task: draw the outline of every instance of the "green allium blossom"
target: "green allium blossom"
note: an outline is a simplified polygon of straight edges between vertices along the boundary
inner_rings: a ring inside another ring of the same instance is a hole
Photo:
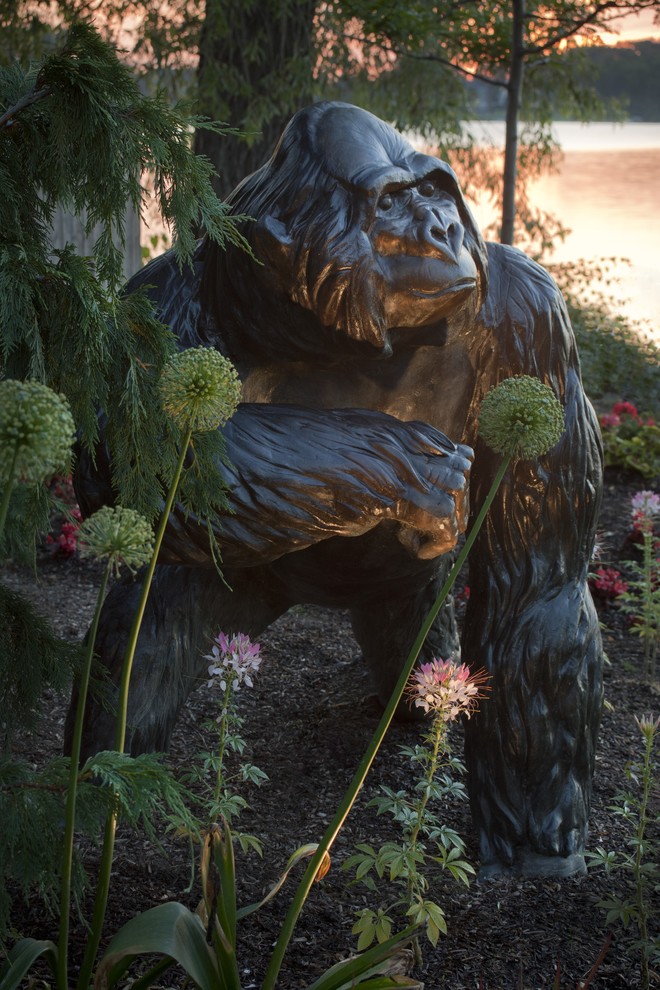
[[[0,484],[11,484],[18,479],[29,482],[42,482],[68,465],[75,436],[75,425],[67,400],[39,381],[0,380]]]
[[[150,560],[154,546],[152,529],[147,520],[135,510],[121,507],[102,507],[82,523],[78,532],[79,547],[82,556],[107,560],[116,575],[123,563],[133,572]]]
[[[536,458],[548,452],[559,440],[564,428],[564,413],[561,405],[551,389],[539,380],[528,376],[515,376],[505,380],[487,393],[480,410],[479,432],[484,441],[495,451],[504,455],[527,459]]]
[[[163,370],[160,381],[160,388],[164,409],[181,428],[199,431],[211,431],[222,425],[233,415],[240,400],[241,385],[236,370],[229,360],[213,349],[200,347],[188,349],[177,354],[168,361]]]

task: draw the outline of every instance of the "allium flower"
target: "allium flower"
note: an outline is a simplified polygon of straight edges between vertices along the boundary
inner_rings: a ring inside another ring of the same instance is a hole
[[[108,560],[114,573],[118,573],[120,565],[124,564],[133,572],[149,561],[153,552],[153,532],[147,520],[135,510],[121,507],[103,507],[84,521],[78,531],[78,544],[82,556]]]
[[[433,658],[429,663],[422,664],[413,671],[406,689],[415,706],[421,708],[427,713],[434,713],[446,722],[454,721],[461,713],[469,718],[478,705],[478,700],[484,696],[481,692],[489,675],[484,670],[471,674],[469,667],[464,664],[458,664],[451,659],[445,660]]]
[[[535,458],[547,452],[557,443],[564,429],[564,415],[562,407],[551,389],[539,380],[526,376],[515,376],[505,380],[487,394],[481,406],[479,431],[483,439],[493,450],[504,455],[525,458]]]
[[[259,643],[253,643],[247,635],[238,634],[230,638],[221,632],[216,637],[210,653],[204,656],[211,662],[208,668],[209,679],[206,685],[210,688],[218,683],[221,690],[226,691],[228,685],[234,690],[238,690],[242,683],[251,688],[253,684],[253,676],[257,674],[262,661]]]
[[[41,482],[68,464],[75,435],[75,426],[66,397],[56,393],[46,386],[36,381],[20,381],[8,379],[0,382],[0,483],[4,484],[19,479],[30,482]]]
[[[201,347],[187,349],[173,356],[164,367],[160,381],[160,388],[164,409],[181,428],[202,431],[211,431],[222,425],[233,415],[240,400],[241,384],[233,364],[214,349]]]

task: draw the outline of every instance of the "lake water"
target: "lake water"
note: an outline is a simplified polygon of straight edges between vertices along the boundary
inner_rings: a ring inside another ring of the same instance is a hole
[[[531,195],[534,204],[556,215],[571,232],[564,242],[558,245],[549,260],[564,261],[584,259],[627,258],[631,265],[616,265],[616,272],[621,284],[614,290],[617,297],[625,297],[624,312],[660,344],[660,124],[638,123],[617,124],[564,122],[554,126],[564,154],[559,173],[542,179],[532,186]],[[503,125],[490,124],[485,125],[496,138],[503,139]],[[481,225],[492,217],[480,214],[480,207],[475,203],[475,213]]]

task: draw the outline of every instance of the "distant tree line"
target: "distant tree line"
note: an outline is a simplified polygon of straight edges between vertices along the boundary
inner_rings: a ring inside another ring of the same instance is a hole
[[[630,43],[622,43],[614,47],[591,47],[585,52],[586,58],[595,71],[592,84],[605,103],[620,101],[628,119],[655,122],[660,122],[660,42],[647,40]]]
[[[576,57],[580,61],[575,67],[578,84],[581,77],[586,85],[602,100],[601,117],[660,123],[660,43],[649,39],[630,43],[620,43],[614,46],[592,46],[569,52],[564,56],[568,61]],[[473,100],[473,113],[483,119],[503,119],[506,111],[506,93],[478,80],[471,80],[465,84]],[[566,117],[558,105],[553,115],[557,120]]]

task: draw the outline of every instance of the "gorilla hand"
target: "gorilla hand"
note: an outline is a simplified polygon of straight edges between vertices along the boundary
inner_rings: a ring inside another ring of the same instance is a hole
[[[453,444],[442,432],[420,422],[407,423],[381,412],[358,409],[327,410],[265,404],[243,404],[224,428],[229,466],[222,469],[229,488],[229,501],[234,513],[225,517],[218,539],[226,566],[247,566],[265,562],[334,536],[358,536],[386,520],[398,521],[400,541],[417,556],[432,557],[451,549],[467,523],[467,481],[472,455],[470,448]],[[181,511],[174,510],[163,545],[162,562],[201,563],[209,555],[207,529]]]
[[[433,558],[453,549],[460,534],[465,530],[469,514],[469,504],[467,478],[473,458],[473,449],[461,444],[454,444],[443,434],[424,423],[411,422],[400,424],[407,429],[406,456],[416,466],[415,475],[409,475],[409,489],[397,508],[396,519],[402,524],[398,536],[400,541],[413,555],[423,559]]]

